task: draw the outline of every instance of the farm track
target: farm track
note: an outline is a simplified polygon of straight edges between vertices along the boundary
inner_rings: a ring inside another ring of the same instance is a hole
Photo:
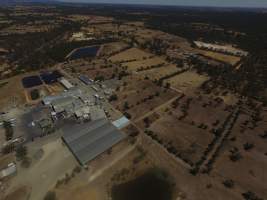
[[[157,146],[157,147],[163,151],[178,163],[188,169],[191,170],[192,168],[190,165],[178,157],[177,157],[169,152],[168,151],[168,150],[159,143],[158,142],[154,140],[143,132],[143,131],[135,124],[140,121],[146,117],[147,117],[157,111],[161,109],[170,104],[178,98],[180,96],[176,96],[174,97],[168,101],[162,104],[151,111],[140,117],[135,120],[132,123],[139,131],[145,139],[146,139],[153,142],[153,144]]]
[[[166,102],[160,105],[152,110],[148,112],[144,115],[134,120],[132,120],[136,123],[140,121],[149,116],[155,112],[161,109],[170,104],[180,96],[176,96]]]
[[[152,142],[153,144],[154,145],[158,147],[158,149],[160,149],[167,154],[170,158],[175,160],[176,162],[184,167],[189,170],[193,169],[192,168],[190,165],[178,157],[177,157],[169,152],[167,152],[169,151],[165,148],[159,143],[147,135],[134,123],[132,123],[142,134],[143,138]]]
[[[208,167],[209,165],[209,163],[214,163],[216,156],[220,150],[223,144],[230,134],[233,127],[238,117],[238,114],[240,110],[240,107],[237,107],[230,115],[229,120],[227,120],[222,132],[218,140],[215,144],[212,149],[208,154],[199,169],[200,169],[200,173],[201,172],[209,171]]]

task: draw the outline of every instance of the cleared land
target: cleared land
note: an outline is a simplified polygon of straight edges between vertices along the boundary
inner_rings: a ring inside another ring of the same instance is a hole
[[[70,172],[78,164],[77,162],[71,153],[62,143],[61,139],[55,139],[54,137],[55,141],[45,144],[41,141],[35,141],[35,143],[31,143],[28,147],[29,154],[34,158],[30,167],[26,169],[20,167],[18,170],[19,172],[16,177],[11,180],[8,193],[13,192],[18,186],[27,184],[26,185],[32,188],[32,192],[30,198],[32,200],[42,199],[43,197],[49,189],[53,188],[57,181],[59,179],[65,176],[65,174]],[[43,153],[39,155],[40,150]]]
[[[237,64],[241,59],[240,57],[228,55],[220,53],[209,51],[202,50],[198,50],[201,55],[208,57],[217,61],[224,62],[222,63],[227,63],[233,65],[233,66]]]
[[[147,77],[151,80],[159,80],[159,79],[172,74],[180,71],[181,70],[177,68],[176,65],[172,64],[168,64],[170,65],[165,65],[161,67],[151,69],[139,72],[138,74],[142,75],[143,77]]]
[[[153,55],[142,50],[136,48],[132,48],[127,50],[110,57],[109,60],[113,62],[127,62],[132,61],[139,60],[153,56]]]
[[[3,85],[0,90],[0,97],[1,95],[0,102],[0,109],[4,110],[18,105],[22,105],[26,102],[25,101],[24,89],[21,83],[21,80],[22,76],[20,75],[7,79],[3,80],[3,82],[7,82],[7,84]]]
[[[103,56],[107,55],[111,55],[117,52],[119,52],[128,47],[129,45],[125,43],[121,42],[113,42],[115,43],[111,43],[105,44],[103,45],[101,50],[99,54],[101,55],[99,56],[105,55]]]
[[[186,97],[179,97],[155,112],[145,118],[141,121],[137,123],[137,126],[142,129],[148,128],[147,136],[148,135],[162,145],[162,146],[175,155],[181,158],[192,165],[198,161],[214,137],[212,130],[219,128],[223,124],[229,113],[225,108],[227,107],[221,100],[204,97],[199,95],[198,98]]]
[[[131,62],[123,63],[122,66],[127,67],[128,70],[133,71],[143,70],[160,65],[162,65],[166,64],[166,61],[163,59],[159,57],[152,57],[152,59],[150,55],[150,57],[146,57],[142,58],[142,60],[133,61]]]
[[[267,155],[266,136],[263,136],[267,129],[266,119],[267,120],[266,108],[262,109],[266,111],[261,114],[262,120],[256,124],[256,128],[253,124],[253,121],[251,117],[251,113],[253,115],[254,111],[250,111],[249,114],[240,114],[239,118],[235,124],[227,142],[223,149],[221,150],[220,155],[214,165],[214,170],[210,175],[217,175],[224,180],[232,180],[235,185],[232,191],[252,191],[256,193],[259,197],[263,198],[267,197],[267,187],[266,183],[267,177],[266,171],[267,165],[267,161],[266,157]],[[233,155],[236,155],[237,160],[233,160]]]
[[[197,89],[201,84],[209,79],[207,76],[197,74],[196,72],[192,71],[187,71],[183,73],[182,73],[171,78],[165,80],[164,82],[166,82],[170,83],[172,87],[178,90],[185,92]]]
[[[139,117],[159,106],[169,100],[175,97],[177,93],[171,90],[165,89],[158,86],[149,80],[144,80],[133,76],[131,77],[127,77],[122,81],[126,82],[126,85],[121,87],[119,91],[116,92],[117,96],[118,96],[118,100],[111,102],[115,107],[121,111],[129,113],[132,117],[134,119]]]

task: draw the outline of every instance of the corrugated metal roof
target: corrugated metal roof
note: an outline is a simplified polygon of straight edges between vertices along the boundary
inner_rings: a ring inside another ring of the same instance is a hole
[[[84,124],[77,124],[67,128],[63,129],[63,139],[66,143],[74,155],[81,164],[85,164],[89,161],[93,159],[123,139],[126,136],[122,133],[106,119],[100,119]]]
[[[127,126],[129,123],[130,122],[129,119],[124,116],[122,117],[117,120],[112,122],[113,125],[119,129],[121,129]]]
[[[78,97],[82,95],[82,91],[78,88],[74,87],[66,91],[62,92],[58,95],[54,96],[47,96],[42,99],[42,100],[45,105],[49,105],[50,104],[54,101],[61,99],[63,99],[69,97]]]
[[[17,169],[15,164],[14,163],[10,163],[8,167],[4,169],[0,172],[0,178],[3,178],[11,175],[16,173]]]
[[[69,89],[75,87],[67,80],[68,79],[62,78],[58,81],[67,89]]]
[[[94,80],[89,79],[88,77],[84,75],[80,75],[79,78],[79,79],[87,85],[88,85],[94,82],[92,81]]]

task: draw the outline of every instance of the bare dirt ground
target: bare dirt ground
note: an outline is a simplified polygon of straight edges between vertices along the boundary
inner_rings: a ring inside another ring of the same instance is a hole
[[[149,111],[152,110],[158,106],[169,100],[177,95],[177,93],[171,90],[161,88],[149,80],[139,79],[133,76],[129,76],[122,80],[127,84],[121,87],[119,91],[117,91],[118,100],[111,103],[116,107],[116,108],[123,112],[127,111],[127,112],[131,114],[132,118],[133,119],[137,118],[143,115]],[[125,104],[127,101],[128,107]]]
[[[267,177],[266,171],[267,165],[267,160],[266,158],[267,154],[266,139],[263,137],[264,133],[267,129],[267,119],[266,108],[262,108],[261,111],[262,120],[254,127],[251,118],[251,114],[253,114],[253,110],[248,113],[244,113],[240,115],[226,144],[220,153],[219,157],[215,163],[214,170],[211,175],[220,177],[224,180],[228,180],[231,179],[234,183],[233,191],[240,191],[244,192],[248,191],[252,191],[262,198],[267,198],[267,187],[266,183]],[[240,159],[236,161],[232,161],[230,157],[235,148],[240,155]],[[245,149],[244,146],[246,143],[254,145],[249,149]]]
[[[186,123],[181,122],[173,116],[166,116],[153,123],[148,129],[151,130],[163,141],[163,145],[167,145],[171,143],[177,150],[181,155],[183,157],[190,160],[194,163],[198,161],[202,155],[205,149],[210,142],[213,137],[212,134],[193,126]]]
[[[185,92],[194,90],[201,86],[202,83],[209,79],[207,76],[200,75],[193,71],[187,71],[183,73],[182,73],[171,78],[165,80],[164,82],[167,82],[171,84],[171,88],[172,87],[178,90]]]
[[[148,68],[156,65],[160,65],[167,64],[167,63],[163,58],[159,57],[145,57],[140,60],[124,63],[121,65],[127,67],[128,70],[131,71],[139,71],[137,70]]]
[[[136,48],[132,48],[130,49],[129,49],[120,53],[110,57],[109,60],[112,62],[125,62],[130,61],[139,60],[153,56],[153,55],[142,50]]]
[[[1,97],[0,102],[0,109],[4,111],[5,109],[6,111],[13,106],[22,105],[25,103],[25,96],[23,91],[24,89],[21,83],[21,80],[22,76],[20,75],[7,79],[3,80],[4,82],[8,82],[7,84],[2,87],[1,86],[0,93]]]
[[[58,93],[63,91],[64,89],[64,87],[59,83],[52,83],[54,84],[46,85],[45,86],[47,90],[48,90],[50,94],[54,95],[58,94]]]
[[[112,43],[104,44],[100,53],[101,57],[102,55],[104,56],[108,56],[113,54],[117,52],[119,52],[128,47],[129,45],[125,43],[121,42],[116,42]]]
[[[219,182],[214,181],[214,179],[206,175],[192,176],[185,168],[180,165],[164,151],[158,148],[158,146],[152,141],[146,137],[140,136],[138,144],[143,148],[137,147],[121,160],[113,165],[103,173],[101,177],[99,177],[93,181],[88,183],[81,181],[82,179],[78,176],[82,176],[84,172],[79,175],[74,177],[70,182],[63,186],[61,186],[55,190],[57,194],[58,199],[67,200],[71,199],[80,200],[87,198],[95,200],[105,200],[110,199],[111,191],[112,186],[129,181],[143,174],[147,170],[156,167],[163,169],[168,172],[175,181],[173,195],[173,199],[204,200],[212,200],[216,199],[221,200],[229,199],[230,200],[234,199],[241,200],[241,196],[228,190]]]
[[[1,155],[0,160],[0,170],[2,170],[2,169],[7,167],[8,164],[14,161],[14,155],[13,154],[9,154],[7,155]]]
[[[151,80],[159,80],[159,79],[168,75],[170,75],[176,72],[180,71],[181,70],[177,68],[176,65],[172,64],[168,64],[161,67],[147,70],[137,73],[144,77],[148,77]]]
[[[89,198],[93,200],[101,200],[108,199],[108,193],[106,189],[109,180],[113,174],[109,172],[117,169],[113,167],[118,165],[118,163],[124,163],[125,158],[127,158],[136,152],[135,145],[129,145],[128,141],[126,140],[121,142],[115,146],[110,150],[109,150],[90,162],[88,170],[83,170],[69,181],[68,183],[61,185],[55,188],[56,193],[59,200],[70,200],[74,199],[77,200],[81,200]]]
[[[4,200],[28,200],[30,195],[31,190],[32,189],[26,186],[22,186],[20,187],[10,194],[5,197]]]
[[[33,87],[29,89],[24,89],[26,102],[31,105],[38,104],[44,96],[47,96],[51,94],[48,89],[49,88],[45,86],[47,85],[40,85],[42,86]],[[36,90],[34,89],[38,90],[39,94],[39,98],[34,100],[32,99],[31,95],[31,91]]]
[[[215,60],[222,62],[227,63],[234,66],[235,65],[242,59],[240,57],[228,55],[220,53],[210,51],[202,50],[197,50],[200,54]]]
[[[74,157],[66,147],[62,145],[61,139],[57,139],[46,144],[42,144],[41,139],[40,142],[36,141],[28,146],[29,154],[35,155],[41,148],[44,153],[41,158],[39,158],[36,160],[33,158],[31,166],[27,169],[19,167],[18,169],[18,173],[11,181],[7,193],[10,193],[14,191],[21,185],[26,185],[32,188],[32,190],[29,200],[42,200],[44,196],[49,189],[53,188],[57,181],[59,179],[65,176],[65,174],[73,170],[78,164]]]
[[[205,175],[193,176],[189,173],[187,169],[178,164],[177,165],[177,160],[173,159],[162,150],[157,147],[151,140],[147,139],[142,139],[142,145],[149,153],[147,157],[152,160],[156,166],[164,169],[175,179],[175,184],[174,199],[200,200],[211,200],[216,199],[221,200],[230,199],[228,200],[237,199],[242,200],[240,195],[229,192],[225,189],[221,183],[213,180],[213,178]]]

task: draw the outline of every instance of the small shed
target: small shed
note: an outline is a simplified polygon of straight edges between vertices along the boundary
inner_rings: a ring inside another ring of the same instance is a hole
[[[16,173],[17,169],[15,163],[11,162],[13,163],[8,164],[7,168],[4,169],[0,171],[0,179],[2,179],[6,177],[10,176]]]

